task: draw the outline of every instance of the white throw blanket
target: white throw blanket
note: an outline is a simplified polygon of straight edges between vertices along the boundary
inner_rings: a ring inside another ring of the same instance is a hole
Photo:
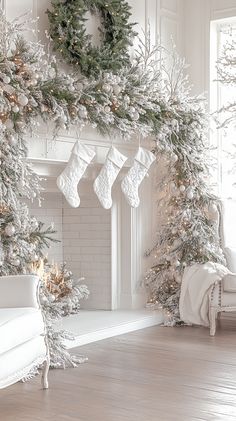
[[[209,326],[209,295],[212,285],[217,281],[221,280],[227,274],[231,273],[227,268],[220,264],[208,262],[204,264],[196,264],[185,269],[182,282],[179,307],[181,320],[188,324],[194,324],[206,326]]]

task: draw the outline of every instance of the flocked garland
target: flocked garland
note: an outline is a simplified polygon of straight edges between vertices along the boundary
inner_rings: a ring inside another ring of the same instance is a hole
[[[98,75],[103,70],[117,72],[123,67],[130,63],[128,48],[132,43],[135,33],[133,30],[133,24],[128,21],[131,14],[129,4],[124,0],[54,0],[52,3],[52,11],[47,11],[50,24],[50,35],[54,42],[55,49],[59,51],[69,64],[78,66],[82,74],[89,77]],[[87,34],[85,24],[86,20],[85,16],[87,12],[99,15],[101,22],[101,27],[98,28],[101,36],[101,44],[98,48],[92,44],[91,35]]]

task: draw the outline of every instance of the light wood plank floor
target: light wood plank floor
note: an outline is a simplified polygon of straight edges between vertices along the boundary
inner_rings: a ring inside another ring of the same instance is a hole
[[[208,329],[196,327],[186,327],[166,328],[158,326],[149,328],[81,347],[77,350],[90,358],[89,362],[76,369],[50,371],[50,388],[47,392],[40,390],[39,377],[25,384],[19,383],[6,389],[0,390],[0,421],[143,421],[198,421],[202,420],[221,421],[236,421],[236,316],[228,315],[222,317],[221,326],[217,331],[216,337],[210,338]]]

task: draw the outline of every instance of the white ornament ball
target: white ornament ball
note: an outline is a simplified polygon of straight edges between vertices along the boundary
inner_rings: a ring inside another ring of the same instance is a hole
[[[39,225],[38,222],[34,217],[31,221],[31,226],[33,229],[37,229]]]
[[[17,267],[18,266],[20,266],[20,259],[19,260],[18,258],[13,260],[12,259],[11,264]]]
[[[34,199],[35,198],[36,198],[37,195],[36,192],[32,191],[30,195],[32,196],[30,197]]]
[[[136,110],[132,105],[131,108],[130,106],[128,110],[130,114],[132,114],[136,112]]]
[[[12,134],[10,134],[9,136],[8,134],[8,139],[10,144],[13,146],[15,146],[17,143],[17,137]]]
[[[139,120],[139,114],[140,113],[136,112],[132,114],[132,120],[137,121]]]
[[[3,82],[6,84],[9,84],[11,80],[9,76],[5,75],[3,78]]]
[[[37,254],[34,254],[32,258],[33,263],[34,262],[37,262],[39,258]]]
[[[32,78],[34,79],[31,79],[31,84],[32,86],[36,86],[38,82],[36,78]]]
[[[192,190],[188,190],[186,195],[189,200],[192,200],[194,197],[194,192]]]
[[[5,227],[5,231],[4,231],[7,236],[9,236],[9,237],[14,235],[15,233],[15,228],[13,224],[11,223],[10,223]]]
[[[173,154],[172,157],[173,162],[177,162],[178,160],[178,156],[175,154]]]
[[[171,181],[170,184],[171,189],[172,188],[176,188],[176,185],[174,181]]]
[[[18,101],[21,106],[26,106],[28,103],[28,99],[26,95],[22,94],[21,94],[19,95],[18,96]]]
[[[13,121],[11,119],[7,119],[5,123],[6,128],[10,130],[13,129],[14,125]]]
[[[15,104],[12,108],[12,111],[16,113],[20,112],[19,111],[19,107],[16,105]]]
[[[50,294],[48,298],[50,302],[54,302],[55,300],[55,296],[52,294]]]
[[[183,185],[182,184],[179,188],[180,192],[183,193],[186,189],[187,188]]]
[[[10,85],[5,85],[7,86],[3,86],[5,87],[3,88],[5,92],[11,95],[12,94],[15,92],[14,88]]]
[[[112,88],[109,84],[105,83],[105,85],[104,83],[102,87],[105,92],[108,93],[110,92]]]
[[[107,105],[107,107],[106,105],[104,109],[106,113],[107,111],[107,113],[111,111],[110,107]]]
[[[82,83],[78,83],[76,86],[78,91],[82,91],[83,89],[83,84]]]
[[[117,97],[119,95],[122,89],[121,88],[119,85],[114,85],[113,88],[113,92]]]
[[[130,97],[127,95],[125,95],[123,99],[126,104],[129,104],[130,102]]]
[[[88,114],[86,108],[81,109],[79,110],[79,114],[80,118],[82,118],[86,119]]]

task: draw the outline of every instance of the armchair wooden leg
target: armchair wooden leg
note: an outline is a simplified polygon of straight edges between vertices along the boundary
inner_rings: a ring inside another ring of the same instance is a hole
[[[43,389],[48,389],[48,374],[50,366],[50,360],[48,355],[47,358],[45,362],[44,363],[42,371],[42,378],[41,380]]]
[[[216,331],[216,324],[217,314],[218,312],[216,308],[212,307],[210,307],[209,312],[210,329],[210,336],[214,336]]]

